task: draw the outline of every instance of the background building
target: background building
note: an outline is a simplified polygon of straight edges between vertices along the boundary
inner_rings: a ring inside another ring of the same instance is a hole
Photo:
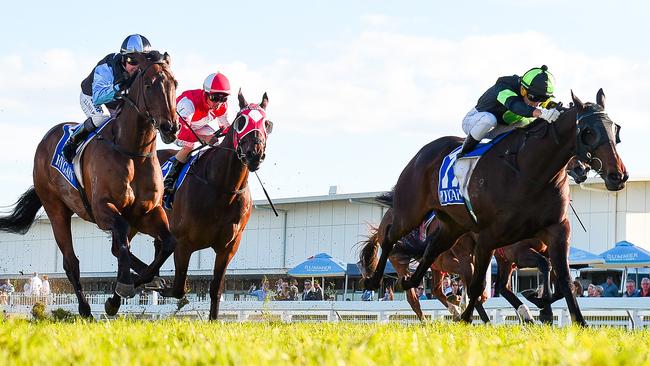
[[[255,206],[238,252],[228,269],[227,289],[246,289],[251,283],[265,276],[279,276],[286,274],[287,270],[315,254],[325,252],[348,263],[355,263],[357,259],[356,245],[368,233],[368,225],[377,225],[386,209],[374,202],[374,197],[382,192],[339,194],[333,186],[329,195],[278,199],[274,201],[280,215],[276,218],[265,200],[254,201]],[[650,250],[650,179],[633,179],[628,182],[626,189],[620,192],[608,192],[600,179],[591,178],[581,186],[571,185],[572,204],[587,230],[582,229],[574,213],[570,212],[572,230],[571,245],[598,254],[612,247],[617,241],[626,240]],[[41,217],[25,236],[0,233],[0,278],[24,278],[32,272],[49,274],[51,278],[65,279],[62,284],[67,283],[60,253],[55,243],[47,217]],[[76,253],[80,261],[81,273],[88,291],[110,291],[115,280],[117,261],[111,254],[110,234],[101,231],[94,225],[75,217],[72,221]],[[205,290],[212,273],[215,255],[211,248],[194,254],[190,262],[189,275],[198,285],[193,288]],[[132,251],[147,263],[153,258],[153,241],[149,236],[139,235],[132,242]],[[173,275],[173,260],[169,259],[163,267],[162,275]]]

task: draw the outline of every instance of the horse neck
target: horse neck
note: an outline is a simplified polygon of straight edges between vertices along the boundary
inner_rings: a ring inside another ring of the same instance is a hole
[[[545,137],[539,140],[539,143],[533,145],[532,140],[535,137],[530,137],[528,141],[529,146],[523,149],[520,154],[519,166],[524,174],[530,176],[527,178],[542,182],[548,182],[562,180],[566,177],[565,171],[565,167],[571,157],[575,155],[576,129],[576,110],[573,108],[562,114],[554,124],[548,126],[548,130]],[[555,129],[556,142],[552,129]]]
[[[132,153],[139,154],[147,154],[156,150],[156,131],[152,124],[146,120],[131,106],[124,102],[122,111],[116,119],[114,133],[115,139],[115,143],[121,148]]]
[[[245,187],[247,183],[249,171],[245,165],[239,159],[236,152],[232,151],[233,147],[233,142],[234,128],[231,128],[229,132],[219,146],[215,148],[207,163],[209,168],[207,175],[207,180],[217,187],[223,187],[224,190],[229,190],[234,191],[239,190]]]

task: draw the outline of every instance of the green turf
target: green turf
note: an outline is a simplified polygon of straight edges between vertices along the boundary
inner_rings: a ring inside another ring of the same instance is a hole
[[[122,320],[107,322],[79,322],[73,323],[33,322],[11,320],[0,324],[0,365],[80,365],[180,365],[185,364],[218,365],[407,365],[430,364],[459,365],[650,365],[650,330],[629,331],[615,328],[582,329],[574,328],[553,328],[538,326],[472,326],[448,323],[431,323],[424,325],[327,323],[313,324],[255,323],[210,323],[194,321],[168,320],[155,322]]]

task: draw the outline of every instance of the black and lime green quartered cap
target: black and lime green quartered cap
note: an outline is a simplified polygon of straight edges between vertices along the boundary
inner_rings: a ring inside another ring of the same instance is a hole
[[[536,95],[544,95],[547,97],[553,97],[555,79],[552,74],[548,72],[548,68],[545,64],[538,68],[533,68],[529,70],[522,76],[521,81],[522,86],[531,94]]]

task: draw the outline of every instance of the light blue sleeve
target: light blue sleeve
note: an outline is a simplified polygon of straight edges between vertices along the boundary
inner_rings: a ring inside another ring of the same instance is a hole
[[[95,105],[101,105],[113,101],[116,91],[114,84],[113,72],[107,64],[101,64],[95,68],[92,86],[92,100]]]

